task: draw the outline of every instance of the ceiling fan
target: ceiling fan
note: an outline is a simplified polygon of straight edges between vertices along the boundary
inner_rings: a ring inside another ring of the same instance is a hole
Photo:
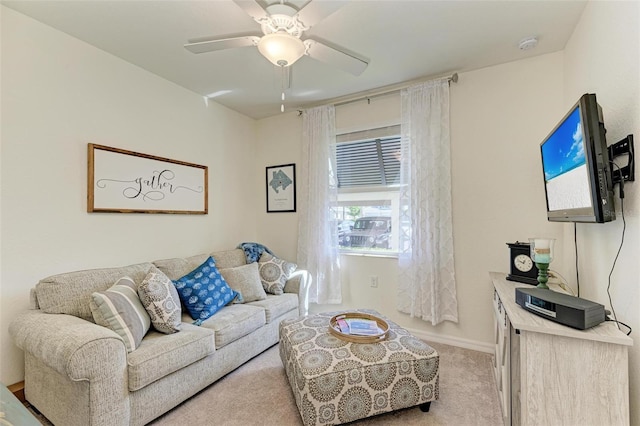
[[[261,26],[263,36],[251,34],[231,37],[190,39],[184,47],[195,54],[240,47],[256,46],[262,55],[275,65],[282,67],[288,67],[305,55],[343,70],[357,76],[363,72],[368,65],[368,61],[351,52],[330,46],[312,38],[301,39],[303,33],[344,5],[347,1],[326,1],[312,0],[299,9],[283,0],[277,3],[267,5],[263,8],[257,0],[232,0]]]

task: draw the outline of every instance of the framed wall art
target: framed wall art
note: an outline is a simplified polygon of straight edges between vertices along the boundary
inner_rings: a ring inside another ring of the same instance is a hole
[[[208,214],[208,168],[209,167],[91,143],[88,146],[88,177],[87,212],[148,213],[191,214]]]
[[[296,181],[295,164],[286,164],[282,165],[266,167],[266,193],[267,213],[284,212],[296,212]]]

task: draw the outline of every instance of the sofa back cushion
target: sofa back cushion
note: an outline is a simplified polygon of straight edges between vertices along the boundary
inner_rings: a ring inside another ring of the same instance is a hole
[[[205,254],[201,254],[185,258],[173,258],[153,261],[154,265],[171,280],[176,280],[190,273],[207,260],[209,255]]]
[[[230,287],[241,295],[242,303],[246,303],[266,299],[267,297],[266,293],[262,285],[258,269],[258,264],[256,262],[232,268],[219,269],[221,274]]]
[[[241,249],[235,249],[233,250],[219,251],[209,254],[215,259],[216,265],[219,269],[233,268],[247,264],[245,252]]]
[[[177,258],[158,260],[152,262],[155,266],[172,280],[177,280],[193,271],[207,260],[209,256],[214,257],[215,263],[218,269],[238,267],[246,264],[246,258],[243,250],[238,249],[221,251],[208,254],[203,254],[192,256],[185,258]]]
[[[90,308],[91,297],[92,293],[106,290],[112,286],[116,281],[125,276],[131,277],[138,286],[142,282],[152,265],[147,262],[123,267],[95,269],[71,272],[55,275],[41,280],[36,286],[35,290],[38,304],[41,310],[47,313],[58,314],[69,314],[93,322],[93,317]]]

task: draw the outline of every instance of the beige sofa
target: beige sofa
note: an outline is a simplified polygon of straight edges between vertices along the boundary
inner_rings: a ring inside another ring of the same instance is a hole
[[[307,279],[305,271],[296,271],[286,284],[283,296],[268,295],[266,300],[226,306],[199,326],[183,311],[181,330],[174,334],[162,334],[152,329],[148,332],[137,349],[127,354],[123,340],[114,332],[93,322],[89,305],[92,292],[106,290],[121,276],[129,276],[139,285],[153,263],[171,279],[176,279],[190,272],[207,259],[209,254],[182,259],[171,259],[116,268],[98,269],[60,274],[40,281],[32,291],[32,309],[19,315],[11,324],[9,330],[15,342],[25,353],[25,398],[56,425],[143,425],[171,409],[278,342],[278,325],[283,320],[305,315],[307,311]],[[246,265],[246,258],[242,249],[211,253],[219,269]]]

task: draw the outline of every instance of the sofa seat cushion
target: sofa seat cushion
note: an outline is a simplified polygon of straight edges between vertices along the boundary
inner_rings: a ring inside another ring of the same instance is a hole
[[[266,324],[265,310],[263,308],[246,304],[237,304],[224,307],[214,315],[208,319],[202,322],[201,327],[214,331],[215,335],[215,346],[218,349],[258,329]],[[183,315],[183,320],[186,321],[190,318]]]
[[[267,299],[249,303],[249,305],[262,307],[265,311],[266,317],[266,322],[270,323],[282,315],[292,310],[298,310],[298,295],[296,294],[285,293],[281,295],[267,295]]]
[[[161,378],[166,376],[210,355],[215,351],[213,331],[187,323],[183,323],[179,332],[171,334],[163,334],[156,331],[150,331],[145,337],[138,348],[134,351],[128,354],[128,374],[130,391],[136,391]]]

